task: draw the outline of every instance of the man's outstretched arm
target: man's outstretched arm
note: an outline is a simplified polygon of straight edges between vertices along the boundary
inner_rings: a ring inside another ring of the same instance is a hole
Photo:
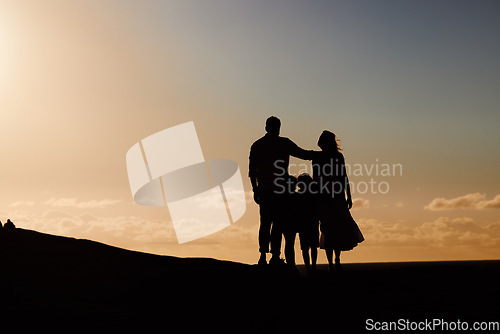
[[[312,160],[318,158],[322,151],[305,150],[300,147],[293,142],[292,140],[288,139],[289,141],[288,145],[289,147],[289,154],[294,157],[304,160]]]

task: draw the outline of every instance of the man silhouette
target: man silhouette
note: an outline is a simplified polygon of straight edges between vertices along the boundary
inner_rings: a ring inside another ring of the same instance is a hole
[[[259,265],[267,264],[266,255],[269,251],[269,244],[271,244],[271,251],[272,257],[269,263],[274,264],[281,263],[280,257],[282,233],[280,226],[287,222],[282,222],[286,208],[286,192],[294,191],[294,189],[287,189],[286,184],[289,175],[288,171],[290,155],[305,160],[312,160],[314,151],[306,151],[287,138],[279,136],[280,132],[281,122],[278,117],[272,116],[266,120],[265,129],[267,133],[261,138],[254,142],[250,149],[249,166],[249,175],[251,182],[255,201],[260,207],[259,250],[260,254]]]

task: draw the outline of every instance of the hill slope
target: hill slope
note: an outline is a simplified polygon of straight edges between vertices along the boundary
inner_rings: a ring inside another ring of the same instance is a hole
[[[450,321],[498,320],[498,307],[493,303],[500,298],[500,261],[345,264],[344,272],[330,274],[323,268],[313,277],[291,275],[286,271],[263,271],[254,266],[205,258],[180,258],[129,251],[92,241],[50,235],[28,230],[19,229],[0,237],[0,251],[3,309],[0,315],[3,321],[17,320],[17,324],[58,325],[77,324],[90,327],[133,328],[174,326],[179,329],[220,329],[226,326],[235,331],[234,323],[238,323],[238,328],[269,329],[275,327],[280,329],[317,328],[342,328],[345,333],[363,331],[367,319],[371,318],[380,321],[396,321],[400,318],[414,320],[440,318]],[[35,322],[24,322],[25,318]]]

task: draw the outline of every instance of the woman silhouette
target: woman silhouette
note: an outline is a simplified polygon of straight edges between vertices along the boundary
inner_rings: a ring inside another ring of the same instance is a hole
[[[335,269],[341,270],[340,257],[341,251],[351,250],[364,240],[363,236],[357,225],[353,219],[349,211],[352,206],[352,201],[348,177],[346,172],[344,156],[341,152],[336,135],[329,131],[325,130],[320,136],[318,140],[318,145],[322,150],[312,162],[314,180],[318,186],[318,212],[323,241],[320,246],[325,249],[326,254],[329,264],[329,270],[333,270],[333,252],[335,252]]]

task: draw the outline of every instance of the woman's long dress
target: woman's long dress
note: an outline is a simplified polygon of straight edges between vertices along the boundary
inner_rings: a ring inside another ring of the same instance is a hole
[[[324,237],[323,248],[339,250],[344,251],[351,250],[364,240],[364,238],[358,226],[354,220],[347,206],[347,202],[345,196],[345,192],[348,180],[346,175],[345,162],[343,155],[338,152],[323,152],[318,158],[313,160],[313,167],[314,179],[317,183],[318,203],[318,211],[319,219],[321,223],[320,228]]]

